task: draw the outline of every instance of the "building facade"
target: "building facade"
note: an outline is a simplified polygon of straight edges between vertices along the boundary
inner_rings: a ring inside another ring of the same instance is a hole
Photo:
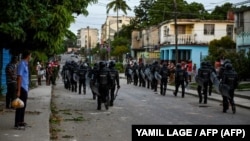
[[[98,29],[94,28],[86,27],[87,28],[82,28],[78,30],[77,35],[77,46],[81,48],[85,48],[89,49],[90,47],[90,49],[96,47],[96,45],[99,41],[99,36]]]
[[[121,29],[123,25],[128,25],[130,22],[131,18],[132,18],[134,17],[126,16],[118,16],[118,18],[117,20],[117,16],[107,16],[105,23],[102,25],[101,30],[101,43],[105,43],[106,41],[106,44],[109,40],[110,38],[111,42],[114,38],[115,33]],[[117,21],[118,23],[118,29],[117,26]]]
[[[250,17],[250,8],[247,9],[234,11],[236,12],[234,13],[235,17],[235,27],[236,41],[236,47],[237,51],[242,51],[249,52],[250,50],[250,23],[249,25]]]
[[[163,22],[157,26],[150,27],[141,31],[132,31],[132,44],[131,48],[132,50],[132,54],[135,58],[139,59],[147,58],[151,58],[151,60],[157,60],[157,56],[161,62],[166,61],[171,61],[176,63],[176,55],[179,62],[184,61],[191,61],[199,67],[201,62],[208,54],[208,46],[209,42],[215,39],[220,39],[225,36],[229,36],[233,40],[235,40],[234,33],[234,20],[210,20],[188,19],[177,19],[177,36],[175,36],[175,24],[174,20],[167,21]]]

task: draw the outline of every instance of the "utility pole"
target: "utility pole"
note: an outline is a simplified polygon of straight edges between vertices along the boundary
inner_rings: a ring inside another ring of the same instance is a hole
[[[108,45],[109,47],[107,60],[111,59],[110,58],[111,44],[111,39],[110,30],[111,32],[110,24],[110,20],[109,23],[109,38]],[[118,26],[117,27],[118,29]]]
[[[89,26],[87,26],[87,33],[88,31],[87,35],[88,33],[87,38],[87,43],[88,57],[88,63],[90,59],[90,52],[89,39]]]
[[[177,7],[176,0],[174,0],[174,14],[175,12],[174,17],[175,15],[174,19],[175,33],[175,55],[176,65],[178,62],[178,35],[177,20]]]

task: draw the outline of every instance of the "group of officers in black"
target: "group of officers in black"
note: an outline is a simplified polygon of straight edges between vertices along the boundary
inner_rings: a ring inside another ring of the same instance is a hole
[[[115,98],[120,87],[119,76],[119,72],[115,68],[115,61],[106,62],[108,61],[100,61],[99,63],[95,63],[92,68],[85,62],[77,63],[73,61],[69,62],[67,61],[63,67],[61,73],[64,83],[65,88],[70,90],[73,92],[77,92],[77,83],[79,83],[78,88],[79,95],[81,94],[83,86],[83,93],[86,94],[86,87],[87,79],[89,84],[92,91],[94,101],[97,96],[97,109],[101,111],[101,105],[103,102],[107,110],[109,106],[113,106]],[[166,95],[167,85],[169,82],[170,73],[174,73],[174,78],[175,89],[173,93],[174,96],[177,96],[179,87],[181,87],[181,95],[183,99],[185,96],[185,89],[188,85],[190,81],[188,78],[188,74],[186,68],[183,69],[180,63],[177,63],[175,69],[170,70],[167,63],[159,64],[158,61],[154,61],[152,64],[148,64],[144,65],[144,63],[137,64],[137,62],[134,62],[133,65],[127,64],[125,71],[125,75],[127,79],[127,85],[132,83],[136,86],[146,87],[153,90],[157,93],[158,84],[160,84],[160,95]],[[199,97],[199,103],[207,104],[207,96],[212,94],[212,89],[215,88],[222,96],[223,108],[223,112],[227,112],[230,103],[233,113],[237,112],[236,111],[234,100],[234,91],[238,85],[239,80],[237,72],[234,69],[230,60],[226,59],[218,72],[213,67],[210,62],[206,61],[202,62],[200,67],[195,75],[195,80],[198,84],[197,88],[197,92]]]
[[[174,96],[177,96],[179,87],[181,87],[181,95],[183,99],[185,96],[185,89],[188,85],[190,81],[187,71],[180,63],[177,63],[175,69],[170,70],[167,63],[159,64],[157,60],[151,64],[144,65],[143,63],[138,64],[135,62],[131,65],[127,64],[125,71],[125,75],[127,79],[127,85],[132,83],[136,86],[140,86],[150,88],[156,92],[159,83],[160,85],[160,94],[164,96],[166,93],[167,85],[169,82],[169,77],[171,73],[174,73],[174,81],[175,89],[173,93]],[[229,108],[229,104],[231,105],[233,113],[237,112],[236,111],[234,100],[234,91],[238,85],[239,80],[237,73],[234,69],[230,60],[226,59],[218,72],[216,72],[212,64],[208,61],[202,62],[200,67],[194,77],[198,85],[197,87],[197,91],[199,98],[199,103],[207,104],[207,96],[212,94],[212,89],[215,88],[222,96],[223,108],[223,112],[227,112]]]
[[[171,72],[175,74],[175,91],[172,93],[176,96],[177,96],[178,90],[181,85],[182,91],[182,97],[186,96],[185,95],[185,86],[189,83],[188,80],[188,76],[186,70],[182,69],[180,64],[177,64],[175,69],[174,70],[170,70],[167,63],[165,61],[163,64],[159,64],[159,62],[155,60],[152,64],[148,64],[144,65],[144,63],[140,63],[139,65],[135,62],[132,66],[128,63],[125,70],[125,75],[127,78],[127,84],[131,84],[133,82],[134,85],[137,86],[147,87],[149,89],[151,88],[153,91],[157,93],[158,84],[160,84],[160,94],[164,96],[165,95],[166,95],[167,86]]]
[[[93,67],[91,67],[88,63],[84,62],[80,62],[78,63],[74,61],[66,61],[66,62],[62,69],[61,73],[64,83],[65,88],[70,90],[73,92],[77,92],[77,88],[78,88],[78,92],[80,95],[82,92],[82,87],[83,89],[83,93],[86,94],[86,83],[89,83],[93,96],[94,101],[95,100],[97,96],[97,110],[101,110],[101,106],[103,102],[107,110],[110,106],[113,106],[115,98],[117,95],[118,89],[120,88],[119,73],[116,69],[115,66],[115,62],[113,61],[108,62],[106,61],[101,61],[97,63],[94,63]],[[77,86],[78,82],[79,83],[78,87]]]

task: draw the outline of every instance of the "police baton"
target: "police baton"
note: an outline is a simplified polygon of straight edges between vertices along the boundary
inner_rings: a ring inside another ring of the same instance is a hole
[[[115,100],[118,94],[118,92],[120,88],[117,88],[117,89],[114,96],[114,100]]]

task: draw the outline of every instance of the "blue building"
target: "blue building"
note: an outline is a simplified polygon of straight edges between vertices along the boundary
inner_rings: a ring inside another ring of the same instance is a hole
[[[197,66],[198,69],[200,67],[200,63],[203,59],[205,57],[208,55],[208,46],[206,45],[179,45],[178,48],[178,58],[179,62],[182,61],[184,61],[191,60],[194,65],[194,62]],[[175,63],[175,53],[176,55],[175,45],[165,45],[160,48],[160,59],[163,61],[174,61]]]

